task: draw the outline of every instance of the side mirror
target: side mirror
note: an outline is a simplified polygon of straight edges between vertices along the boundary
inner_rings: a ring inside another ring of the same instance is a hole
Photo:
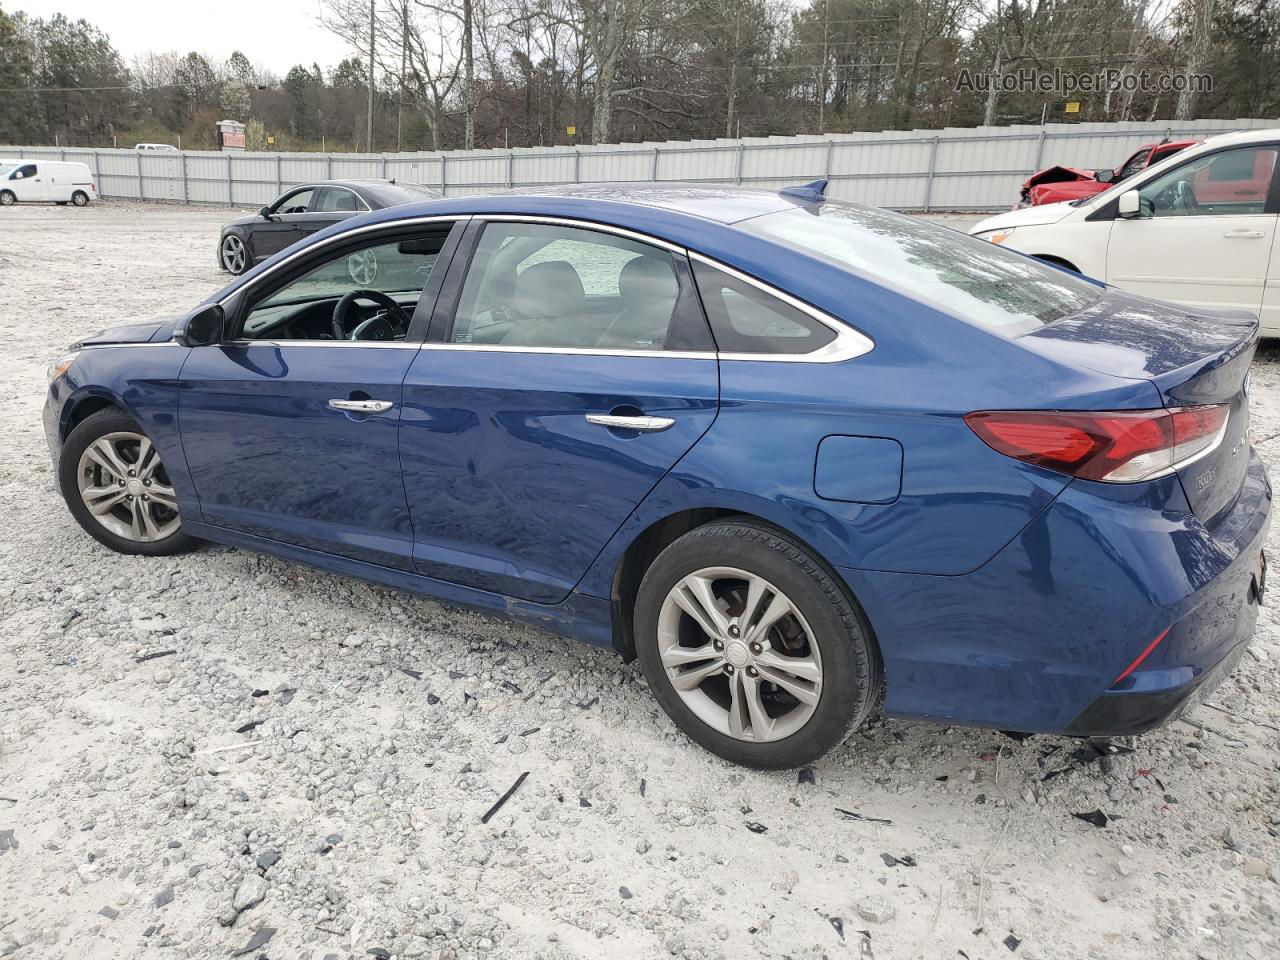
[[[1141,199],[1139,191],[1135,189],[1122,193],[1117,200],[1117,217],[1124,219],[1132,219],[1141,217]]]
[[[266,220],[272,220],[273,218],[269,206],[262,206],[258,212],[260,217]]]
[[[1100,183],[1107,184],[1115,181],[1115,171],[1111,169],[1103,169],[1095,172],[1095,180]]]
[[[220,342],[223,332],[224,312],[221,306],[213,303],[202,307],[180,320],[174,329],[173,340],[186,347],[194,347],[210,345]]]

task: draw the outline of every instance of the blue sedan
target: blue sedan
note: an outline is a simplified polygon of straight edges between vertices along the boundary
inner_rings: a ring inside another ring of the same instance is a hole
[[[87,534],[120,553],[167,556],[205,540],[244,547],[539,625],[637,658],[658,703],[695,742],[736,763],[769,769],[808,763],[838,744],[880,704],[887,714],[1019,731],[1103,735],[1143,732],[1165,721],[1232,667],[1252,635],[1264,590],[1271,484],[1248,439],[1247,373],[1259,337],[1256,318],[1192,311],[1134,296],[920,220],[824,199],[821,183],[777,192],[687,185],[613,185],[442,200],[372,212],[331,227],[265,261],[182,317],[103,331],[53,363],[44,420],[63,498]]]

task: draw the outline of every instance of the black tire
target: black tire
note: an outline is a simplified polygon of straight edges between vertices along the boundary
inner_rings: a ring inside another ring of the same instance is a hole
[[[12,191],[6,190],[0,190],[0,206],[10,206],[16,204],[16,196]]]
[[[147,542],[128,539],[106,528],[87,507],[79,492],[78,478],[79,464],[84,450],[97,440],[111,433],[128,432],[145,436],[145,431],[130,417],[117,409],[108,409],[92,414],[74,428],[63,445],[58,464],[59,485],[72,515],[87,533],[106,546],[121,554],[152,556],[166,556],[188,551],[198,544],[196,540],[181,530],[181,526],[162,539]]]
[[[674,541],[653,562],[641,582],[633,614],[638,660],[656,699],[680,729],[705,748],[730,762],[761,769],[786,769],[811,763],[845,740],[866,718],[879,698],[881,670],[878,652],[865,617],[833,573],[804,547],[781,532],[747,518],[729,519],[701,526]],[[671,590],[689,573],[715,566],[730,566],[766,579],[788,597],[810,627],[821,658],[822,686],[816,709],[802,727],[782,739],[757,742],[735,738],[712,727],[697,716],[672,685],[659,653],[658,626],[662,606]]]
[[[67,201],[55,201],[55,205],[63,206],[67,205]]]
[[[80,207],[88,205],[89,201],[88,195],[82,191],[75,191],[72,196],[71,201],[75,206]]]

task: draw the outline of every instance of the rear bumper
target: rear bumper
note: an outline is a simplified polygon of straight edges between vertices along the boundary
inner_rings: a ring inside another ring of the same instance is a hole
[[[1063,730],[1066,735],[1112,737],[1146,733],[1180,716],[1194,701],[1204,698],[1236,667],[1247,645],[1247,640],[1239,644],[1215,665],[1195,680],[1174,688],[1144,692],[1108,692],[1101,695]]]
[[[1146,731],[1173,717],[1198,692],[1219,681],[1236,663],[1253,634],[1259,608],[1255,577],[1270,521],[1272,493],[1263,465],[1253,452],[1238,498],[1209,529],[1196,519],[1175,476],[1135,486],[1073,482],[1011,542],[979,570],[959,577],[926,576],[840,569],[876,632],[885,668],[887,714],[1025,732],[1113,735]],[[1160,636],[1164,636],[1130,673],[1126,669]]]

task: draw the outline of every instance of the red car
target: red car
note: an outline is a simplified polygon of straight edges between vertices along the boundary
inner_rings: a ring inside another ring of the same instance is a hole
[[[1087,198],[1103,191],[1113,184],[1124,180],[1182,150],[1200,142],[1196,140],[1164,141],[1142,146],[1117,169],[1102,169],[1094,171],[1062,166],[1055,166],[1038,171],[1022,184],[1020,199],[1015,208]]]

